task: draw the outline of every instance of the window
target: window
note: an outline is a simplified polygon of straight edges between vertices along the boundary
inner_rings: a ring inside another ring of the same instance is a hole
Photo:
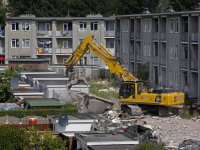
[[[178,19],[175,19],[175,33],[178,33]]]
[[[68,31],[68,23],[63,23],[63,31]]]
[[[148,30],[149,34],[151,30],[151,22],[152,21],[148,20]]]
[[[154,52],[154,56],[158,56],[158,43],[155,43]]]
[[[93,31],[98,31],[98,22],[90,22],[90,30]]]
[[[98,57],[90,57],[90,64],[93,65],[98,65]]]
[[[151,44],[149,42],[148,44],[148,56],[150,56],[151,48]]]
[[[19,39],[12,39],[11,44],[11,48],[19,48]]]
[[[18,59],[20,57],[18,56],[13,55],[12,58],[13,59]]]
[[[174,72],[175,76],[174,74],[175,78],[173,79],[175,79],[174,84],[177,85],[178,85],[178,71],[176,71]]]
[[[78,61],[78,65],[86,65],[87,63],[87,57],[83,57]]]
[[[65,62],[69,59],[67,58],[63,58],[63,64],[65,64]]]
[[[173,59],[173,45],[170,45],[169,50],[169,55],[170,59]]]
[[[15,31],[19,30],[19,23],[17,22],[12,22],[11,31]]]
[[[50,23],[45,23],[46,29],[46,31],[50,31]]]
[[[146,20],[144,20],[143,24],[144,32],[146,32]]]
[[[30,23],[28,22],[22,22],[22,30],[25,31],[29,31],[30,30],[29,27]]]
[[[106,48],[114,48],[114,40],[106,40]]]
[[[178,45],[175,45],[174,54],[174,59],[178,59]]]
[[[114,22],[106,22],[106,31],[114,31]]]
[[[22,42],[22,48],[30,48],[30,39],[23,39]]]
[[[170,19],[170,31],[169,29],[170,33],[173,33],[173,19]]]
[[[126,53],[129,53],[129,49],[128,42],[126,42]]]
[[[38,30],[41,31],[45,31],[45,22],[39,22],[38,25]]]
[[[65,49],[68,48],[72,48],[72,40],[64,40],[63,42],[63,46]]]
[[[123,53],[125,53],[125,42],[123,42]]]
[[[87,22],[79,22],[79,31],[87,31]]]
[[[143,47],[144,55],[145,57],[146,55],[146,44],[145,42]]]
[[[170,73],[169,71],[170,75],[169,73],[170,79],[171,80],[169,80],[171,85],[172,83],[173,85],[173,73],[170,69]]]
[[[126,32],[128,32],[128,26],[129,28],[128,24],[128,21],[126,21]]]
[[[79,43],[80,45],[83,41],[83,39],[79,39]]]
[[[125,22],[123,20],[122,29],[123,27],[123,32],[125,32]]]

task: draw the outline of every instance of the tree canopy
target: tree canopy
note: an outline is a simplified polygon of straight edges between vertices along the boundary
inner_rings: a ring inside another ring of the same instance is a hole
[[[114,14],[118,15],[129,14],[142,13],[144,8],[144,7],[148,7],[151,12],[155,12],[157,7],[159,3],[159,0],[151,0],[153,1],[145,0],[92,0],[40,0],[8,0],[8,5],[7,7],[10,14],[10,16],[18,16],[22,14],[26,14],[28,12],[33,14],[37,17],[64,17],[68,14],[68,10],[72,17],[84,17],[91,12],[95,13],[99,12],[104,16],[110,16]]]
[[[4,6],[3,0],[0,0],[0,4],[1,2],[0,7],[0,22],[1,26],[5,26],[6,14],[6,8]]]

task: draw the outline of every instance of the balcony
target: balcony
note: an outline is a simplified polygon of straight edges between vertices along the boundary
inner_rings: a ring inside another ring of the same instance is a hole
[[[191,33],[191,42],[198,42],[198,33]]]
[[[141,32],[137,32],[136,35],[136,39],[141,39]]]
[[[186,32],[182,33],[182,42],[188,42],[188,34],[189,33]]]
[[[37,54],[40,54],[38,55],[43,54],[52,54],[52,48],[36,48]]]
[[[0,30],[0,36],[3,37],[5,36],[5,30]]]
[[[108,49],[111,54],[115,56],[115,49],[113,48],[105,48]]]
[[[72,37],[72,31],[65,31],[61,30],[63,31],[56,31],[56,37]]]
[[[191,69],[194,70],[198,70],[198,62],[196,61],[191,60]]]
[[[138,62],[139,60],[141,63],[141,55],[139,54],[135,55],[138,57],[136,58]]]
[[[37,31],[37,36],[40,37],[52,37],[52,31]]]
[[[163,32],[161,34],[161,41],[166,41],[166,34],[167,33]]]
[[[56,54],[70,54],[70,56],[72,52],[72,48],[56,48]]]
[[[131,37],[129,38],[134,39],[134,31],[131,31],[130,35]]]
[[[158,56],[153,56],[153,62],[154,64],[158,64]]]
[[[0,47],[0,54],[5,54],[5,47]]]
[[[189,60],[186,59],[181,59],[181,68],[185,69],[189,68],[187,67],[188,65],[187,61]]]
[[[115,31],[104,31],[104,37],[115,37]]]
[[[165,65],[166,67],[166,58],[162,57],[161,56],[160,63],[161,65]]]
[[[117,32],[117,38],[120,38],[120,32]]]
[[[158,32],[154,32],[153,35],[153,40],[158,40]]]

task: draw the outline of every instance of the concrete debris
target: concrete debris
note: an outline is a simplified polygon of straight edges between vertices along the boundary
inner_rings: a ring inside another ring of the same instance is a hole
[[[117,91],[112,87],[108,88],[110,89],[102,89],[98,91],[100,92],[112,92]]]
[[[193,140],[189,139],[191,140],[185,140],[180,144],[178,146],[178,150],[200,150],[200,141]]]
[[[195,117],[190,119],[193,120],[195,122],[199,122],[200,124],[200,116]]]

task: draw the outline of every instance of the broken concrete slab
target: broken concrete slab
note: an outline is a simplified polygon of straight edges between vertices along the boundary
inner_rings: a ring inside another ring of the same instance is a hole
[[[104,102],[94,99],[89,99],[89,102],[87,107],[89,111],[94,113],[97,114],[101,114],[105,111],[106,107],[106,104]]]

